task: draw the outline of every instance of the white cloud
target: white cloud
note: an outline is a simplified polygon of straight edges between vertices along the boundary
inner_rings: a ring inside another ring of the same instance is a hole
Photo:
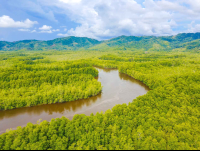
[[[39,23],[36,21],[32,21],[28,19],[27,19],[24,21],[14,21],[11,17],[4,15],[1,17],[0,18],[0,27],[3,28],[30,28],[34,25]]]
[[[65,37],[69,36],[66,32],[66,34],[65,34],[60,33],[56,35],[60,37]]]
[[[65,28],[64,30],[66,33],[67,29],[67,28]]]
[[[38,32],[35,30],[23,29],[19,29],[18,31],[27,32],[34,33]]]
[[[64,33],[56,34],[59,36],[81,36],[93,38],[98,39],[104,39],[117,36],[124,35],[152,35],[156,36],[167,35],[172,35],[178,33],[177,29],[184,30],[187,23],[194,20],[200,22],[200,0],[110,0],[109,1],[101,0],[90,1],[86,0],[35,0],[36,2],[31,1],[30,4],[34,3],[34,7],[30,6],[25,8],[28,8],[32,11],[36,8],[36,12],[53,20],[55,20],[54,14],[63,14],[67,16],[66,18],[70,18],[72,22],[78,23],[78,26],[71,28],[64,26],[60,28]],[[47,28],[41,29],[40,33],[54,33],[59,31],[55,28],[53,30],[51,26],[43,25]],[[191,27],[188,27],[188,31],[198,31],[198,26],[197,22]],[[62,22],[61,25],[65,25],[66,22]]]
[[[18,29],[18,31],[27,32],[32,33],[36,33],[38,32],[34,29],[35,30],[25,29]],[[51,33],[51,31],[41,31],[38,33]]]
[[[97,0],[88,2],[87,0],[83,0],[75,5],[68,3],[60,5],[58,4],[56,6],[62,8],[71,19],[81,25],[76,27],[68,30],[66,34],[58,34],[58,36],[65,36],[69,35],[80,36],[84,36],[99,39],[103,39],[106,37],[112,37],[122,35],[169,35],[174,34],[173,28],[177,26],[176,20],[171,12],[167,11],[170,7],[172,3],[167,3],[167,7],[165,9],[163,8],[166,1],[161,1],[160,4],[151,0],[146,0],[144,3],[145,8],[144,8],[134,0],[109,0],[111,1]],[[182,9],[177,6],[173,9]]]
[[[38,32],[36,30],[32,30],[31,33],[33,33]]]
[[[51,31],[53,30],[45,30],[38,32],[41,33],[49,33],[49,34],[54,32]]]
[[[199,10],[200,6],[200,1],[198,0],[178,0],[181,2],[185,2],[183,3],[189,4],[192,9],[193,10],[199,12],[200,12],[200,8]]]
[[[60,29],[53,29],[52,32],[56,32],[60,31]]]
[[[27,29],[20,29],[17,31],[29,32],[31,30]]]
[[[188,30],[185,32],[192,33],[200,32],[200,24],[195,24],[195,21],[192,21],[191,24],[188,25]]]
[[[49,33],[50,34],[55,32],[59,32],[61,30],[59,29],[52,29],[51,31],[51,28],[53,27],[49,26],[44,25],[43,27],[45,28],[39,28],[41,31],[38,33]]]
[[[38,29],[41,30],[45,30],[47,31],[51,30],[52,27],[51,26],[44,25]]]
[[[107,1],[101,0],[90,1],[84,0],[76,2],[76,6],[68,1],[63,2],[64,0],[59,3],[53,2],[49,3],[54,7],[59,8],[60,13],[64,13],[74,22],[78,23],[78,26],[67,30],[62,30],[66,33],[59,33],[58,36],[64,36],[68,35],[88,37],[98,39],[103,39],[123,35],[153,35],[157,36],[162,35],[171,35],[176,33],[172,30],[178,26],[175,14],[178,10],[183,10],[184,7],[182,6],[177,2],[173,4],[177,4],[171,10],[172,3],[171,1],[163,0],[159,1],[147,0],[144,1],[143,6],[134,0],[111,0]]]
[[[80,0],[59,0],[60,2],[69,3],[80,3],[82,1]]]

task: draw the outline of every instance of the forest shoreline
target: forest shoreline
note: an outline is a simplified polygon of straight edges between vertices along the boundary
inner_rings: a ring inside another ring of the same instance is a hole
[[[94,66],[95,68],[100,69],[102,69],[105,73],[106,71],[105,70],[107,69],[112,71],[115,70],[113,71],[118,71],[118,73],[120,73],[118,68],[108,68],[110,69],[106,68],[103,68],[98,66]],[[13,128],[9,129],[6,130],[6,131],[0,131],[0,135],[6,133],[7,132],[7,130],[12,130],[17,130],[17,128]],[[135,78],[130,76],[127,74],[122,73],[125,75],[131,78],[132,79],[136,80],[140,82],[149,88],[149,87],[140,81],[136,79]],[[51,104],[40,104],[40,105],[28,107],[23,107],[21,108],[25,108],[38,107],[44,105],[49,105]],[[63,104],[68,102],[66,102],[58,103],[60,102],[56,103],[52,103],[51,105],[57,104]],[[21,125],[21,127],[26,127],[27,125],[26,123],[25,125]],[[102,93],[102,89],[97,95],[94,96],[96,96]],[[78,101],[83,99],[79,99],[79,100],[70,101],[73,102]],[[9,110],[5,110],[2,112],[11,111]],[[133,98],[131,102],[135,99]],[[22,109],[20,108],[15,108],[18,109]],[[95,77],[95,80],[97,77],[99,76]],[[90,98],[93,97],[92,95]],[[16,109],[11,109],[14,110]],[[38,124],[33,124],[36,125]]]

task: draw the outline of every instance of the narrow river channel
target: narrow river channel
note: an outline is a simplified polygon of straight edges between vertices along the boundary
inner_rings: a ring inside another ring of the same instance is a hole
[[[53,118],[59,118],[63,116],[68,117],[66,118],[72,119],[75,114],[84,114],[89,115],[92,113],[96,114],[98,112],[105,111],[109,109],[112,109],[115,105],[120,104],[132,102],[136,97],[146,94],[150,89],[145,85],[141,82],[125,74],[119,73],[118,70],[97,68],[99,71],[99,75],[98,79],[101,83],[103,87],[102,93],[94,97],[86,99],[63,103],[58,104],[42,105],[33,107],[25,108],[13,109],[15,110],[0,111],[0,134],[11,128],[14,129],[19,126],[25,127],[28,122],[35,123],[40,119],[49,121]]]

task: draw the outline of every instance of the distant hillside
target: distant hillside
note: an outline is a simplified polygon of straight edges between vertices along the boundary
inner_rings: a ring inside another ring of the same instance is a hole
[[[107,49],[113,47],[120,47],[125,49],[128,48],[136,49],[149,50],[164,50],[166,51],[171,50],[177,48],[183,48],[192,49],[199,48],[200,46],[199,41],[200,37],[200,33],[182,33],[175,36],[164,36],[160,37],[150,36],[122,36],[111,39],[110,40],[100,41],[93,39],[85,37],[78,37],[70,36],[72,37],[58,38],[53,40],[45,41],[31,40],[27,40],[12,42],[0,41],[0,50],[7,51],[14,51],[22,49],[33,50],[46,50],[50,49],[61,50],[76,50],[81,48],[88,49],[92,49],[96,50]]]
[[[187,46],[183,44],[186,43],[191,42],[195,40],[200,39],[200,33],[184,33],[174,36],[165,36],[161,37],[149,36],[139,36],[141,37],[134,36],[122,36],[105,41],[105,42],[109,47],[118,46],[123,46],[128,48],[145,49],[143,50],[155,49],[159,49],[170,50],[176,48],[187,47]],[[198,47],[197,43],[194,47]]]
[[[68,50],[81,48],[82,47],[87,48],[89,47],[100,43],[99,41],[94,39],[83,37],[76,37],[70,36],[72,37],[59,38],[52,40],[46,41],[28,40],[18,41],[14,42],[10,42],[0,41],[0,50],[4,50],[8,51],[24,49],[33,50],[37,50],[52,49],[61,50],[66,49]]]

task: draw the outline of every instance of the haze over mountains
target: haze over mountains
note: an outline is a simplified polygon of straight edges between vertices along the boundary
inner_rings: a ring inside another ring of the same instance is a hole
[[[106,49],[112,47],[114,47],[127,50],[125,49],[129,48],[131,49],[152,50],[171,50],[177,48],[183,48],[192,49],[197,48],[197,50],[200,46],[200,33],[182,33],[175,36],[164,36],[160,37],[150,36],[122,36],[118,37],[108,40],[100,41],[93,39],[85,37],[76,37],[72,36],[63,38],[59,38],[52,40],[47,41],[31,40],[25,40],[13,42],[0,41],[0,50],[3,51],[15,51],[23,49],[30,50],[71,50],[86,49],[97,50]]]

